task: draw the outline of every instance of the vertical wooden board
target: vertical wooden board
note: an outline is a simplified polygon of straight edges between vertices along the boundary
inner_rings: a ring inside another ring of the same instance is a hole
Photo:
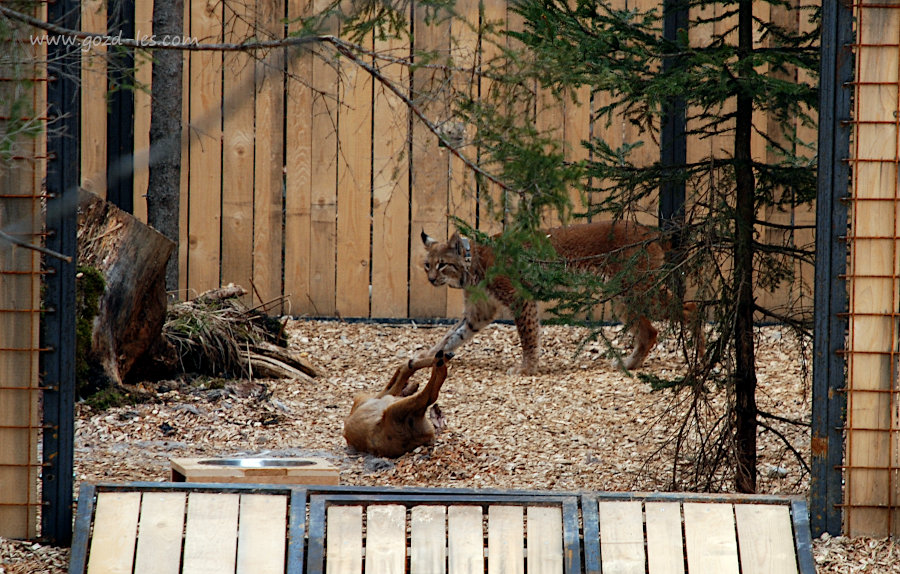
[[[311,164],[311,225],[309,305],[301,306],[314,315],[331,316],[335,313],[337,229],[336,225],[337,211],[337,178],[338,78],[336,70],[337,62],[333,60],[328,50],[315,51],[312,64],[312,85],[316,91],[312,101]],[[318,7],[325,2],[317,0],[313,3]]]
[[[138,87],[135,91],[134,144],[134,176],[133,201],[135,217],[146,223],[147,219],[147,208],[146,195],[148,190],[149,174],[149,134],[151,114],[152,66],[152,55],[146,51],[135,51],[135,77]],[[153,35],[152,11],[153,7],[153,0],[145,0],[135,2],[135,34],[137,38]]]
[[[478,0],[458,0],[455,5],[457,17],[450,22],[450,54],[454,71],[451,76],[451,85],[456,94],[463,94],[474,100],[478,97],[478,77],[460,70],[477,70],[478,60],[478,32],[480,21],[479,4]],[[450,169],[449,214],[463,220],[471,226],[477,229],[477,184],[475,173],[460,157],[450,154]],[[473,130],[463,122],[452,121],[447,124],[451,131],[461,138],[458,150],[471,161],[477,161],[476,147],[468,145],[474,137]],[[464,290],[450,289],[447,294],[447,317],[462,316],[464,309]]]
[[[626,574],[643,574],[645,570],[645,557],[642,503],[638,501],[600,501],[599,506],[600,538],[602,567],[604,572],[614,572]]]
[[[187,495],[181,492],[146,492],[142,495],[137,545],[134,568],[135,574],[179,574],[182,545]]]
[[[107,83],[106,46],[98,46],[82,53],[81,92],[81,184],[85,189],[106,198],[107,129]],[[106,2],[102,0],[82,0],[81,5],[81,29],[87,32],[106,33],[107,27],[107,15]]]
[[[39,363],[41,308],[41,258],[37,252],[21,248],[5,241],[0,241],[0,315],[0,388],[0,408],[0,532],[0,536],[12,538],[37,538],[37,513],[40,503],[38,488],[41,463],[39,451],[41,420],[40,367]],[[22,239],[38,245],[43,222],[41,203],[41,181],[45,174],[44,161],[35,158],[46,154],[44,135],[33,138],[20,137],[14,142],[13,153],[21,154],[22,158],[0,163],[0,189],[20,197],[8,197],[0,201],[0,226],[8,232],[19,231]],[[43,110],[46,104],[43,92],[46,82],[36,82],[31,88],[35,110]],[[0,83],[0,99],[6,98],[15,85]],[[39,63],[46,60],[46,48],[39,48],[32,53]],[[27,45],[26,29],[16,31],[23,51]],[[4,66],[0,66],[0,75],[10,71]],[[46,73],[34,72],[35,77],[46,77]],[[0,121],[0,130],[6,126]]]
[[[495,505],[488,508],[488,574],[524,574],[524,546],[523,506],[505,506]]]
[[[473,506],[450,506],[447,511],[448,531],[448,574],[483,574],[485,570],[484,557],[483,517],[481,507]]]
[[[684,548],[682,530],[681,507],[680,503],[656,502],[646,502],[645,508],[648,570],[649,574],[684,574]]]
[[[149,136],[151,112],[152,66],[152,55],[146,51],[136,51],[135,60],[135,77],[138,87],[134,92],[135,104],[134,131],[134,162],[133,215],[145,223],[147,222],[147,203],[146,198],[149,180]],[[153,24],[152,20],[153,0],[137,0],[135,4],[135,33],[137,38],[153,35]]]
[[[326,541],[326,574],[360,574],[362,565],[362,506],[335,506],[328,507],[327,512]]]
[[[232,494],[191,492],[189,496],[185,531],[184,554],[182,571],[194,574],[220,574],[234,571],[237,541],[239,503],[240,495]]]
[[[735,508],[735,514],[740,552],[742,574],[796,574],[798,571],[790,509],[787,505],[737,504]]]
[[[562,523],[562,512],[559,506],[528,506],[527,511],[527,570],[529,574],[561,574],[563,570]]]
[[[686,550],[688,562],[688,571],[692,574],[739,574],[739,563],[735,533],[733,506],[729,504],[719,503],[685,503],[683,506]]]
[[[411,233],[418,234],[423,230],[434,237],[442,238],[448,231],[447,217],[449,186],[449,159],[446,150],[439,147],[437,137],[420,121],[414,120],[412,125],[411,220]],[[409,277],[409,313],[411,317],[445,317],[447,312],[447,289],[436,289],[429,282],[420,265],[424,255],[424,247],[420,241],[412,241]],[[422,67],[414,71],[412,81],[412,97],[426,115],[438,123],[447,117],[445,79],[443,70]],[[445,21],[426,21],[426,8],[414,7],[414,51],[431,53],[442,61],[447,57],[449,50],[449,24]]]
[[[479,29],[481,51],[480,56],[480,69],[484,72],[498,72],[502,66],[503,51],[506,43],[505,31],[507,19],[506,2],[486,2],[480,3],[482,23]],[[478,229],[483,232],[492,235],[503,231],[505,221],[504,204],[507,192],[501,187],[493,182],[483,181],[478,190]],[[480,80],[480,96],[484,105],[490,105],[495,91],[493,82],[484,75]],[[479,149],[479,161],[487,171],[496,171],[497,167],[491,165],[483,149]]]
[[[590,155],[589,151],[584,147],[584,143],[590,141],[592,125],[591,110],[592,97],[590,87],[585,86],[577,90],[573,90],[566,95],[564,121],[564,141],[566,160],[573,162],[588,160]],[[589,198],[577,189],[572,189],[571,197],[574,213],[583,213],[589,205]]]
[[[365,564],[365,571],[389,574],[404,574],[406,566],[406,507],[401,505],[369,505],[367,509],[367,530]]]
[[[199,293],[219,286],[220,257],[222,161],[221,96],[222,54],[217,52],[195,52],[190,54],[191,64],[189,107],[190,111],[189,137],[190,143],[188,209],[189,236],[187,244],[181,244],[188,251],[187,280],[188,289]],[[194,0],[191,4],[191,36],[207,42],[221,42],[223,29],[222,4],[216,0]]]
[[[306,83],[312,72],[313,52],[305,47],[288,48],[287,65],[285,139],[284,294],[286,298],[286,314],[310,313],[312,309],[309,296],[310,281],[311,233],[311,172],[312,142],[311,138],[313,89]],[[309,0],[287,0],[288,26],[289,35],[298,32],[309,7]]]
[[[373,82],[370,74],[358,65],[349,63],[341,66],[341,102],[339,124],[338,182],[337,195],[337,234],[338,238],[337,255],[336,313],[343,317],[368,317],[370,309],[370,235],[371,207]],[[368,48],[373,48],[370,34],[361,43]],[[366,57],[367,64],[371,64],[371,58]]]
[[[222,267],[221,275],[223,284],[233,283],[245,286],[249,291],[253,270],[253,206],[254,120],[253,59],[251,54],[240,52],[229,52],[224,55],[225,61],[222,77],[222,89],[224,93],[223,121],[225,128],[222,144]],[[238,44],[253,34],[251,27],[254,17],[252,5],[241,2],[230,2],[225,4],[225,41]]]
[[[251,54],[240,52],[229,52],[224,55],[223,81],[224,101],[224,119],[222,181],[222,239],[221,280],[223,284],[234,283],[251,289],[253,262],[253,228],[255,119],[254,60]],[[225,3],[225,42],[240,43],[252,35],[251,24],[254,20],[253,5],[241,2]]]
[[[550,89],[542,88],[539,82],[536,86],[537,91],[535,117],[535,124],[541,135],[560,145],[560,149],[564,150],[565,126],[565,104],[564,100],[554,95]],[[556,227],[562,224],[565,213],[561,214],[555,209],[547,207],[542,215],[543,228]],[[545,153],[555,153],[560,150],[552,149],[552,146],[545,146]]]
[[[253,276],[254,296],[259,296],[259,304],[275,302],[282,295],[282,205],[284,164],[283,145],[284,99],[283,50],[273,50],[256,63],[256,132],[253,237]],[[256,33],[275,40],[283,38],[284,0],[267,0],[258,3],[256,11]],[[280,314],[282,310],[280,306],[267,308],[273,314]]]
[[[410,574],[444,574],[446,570],[446,543],[447,539],[446,524],[447,509],[442,506],[416,506],[411,509],[410,516],[410,528],[411,532],[410,549]]]
[[[849,535],[886,536],[890,534],[890,501],[896,497],[897,483],[892,485],[889,468],[894,457],[891,439],[897,424],[891,394],[884,392],[894,387],[895,369],[896,331],[892,317],[898,306],[895,278],[900,270],[896,269],[896,241],[878,238],[895,237],[897,229],[895,200],[899,192],[896,159],[900,153],[896,123],[899,97],[897,84],[900,65],[900,10],[868,5],[856,9],[859,45],[856,70],[857,88],[854,118],[860,123],[856,125],[854,167],[851,257],[849,280],[850,308],[850,353],[848,377],[847,431],[845,505],[846,530]]]
[[[92,574],[131,574],[132,570],[141,500],[141,494],[137,492],[103,492],[98,494],[88,561],[88,571]]]
[[[412,243],[418,243],[417,231],[409,228],[409,165],[408,161],[409,113],[405,104],[386,88],[380,86],[374,90],[372,148],[373,157],[372,176],[372,284],[371,317],[406,317],[408,311],[409,233],[413,233]],[[406,66],[386,60],[375,64],[384,78],[407,93],[409,80]],[[409,58],[410,46],[406,40],[389,38],[376,40],[375,45],[376,52],[398,58]]]
[[[178,286],[180,299],[188,299],[190,295],[188,291],[188,247],[190,239],[189,234],[188,200],[190,190],[189,181],[191,140],[190,135],[190,124],[191,112],[190,108],[191,88],[191,52],[186,51],[183,55],[182,68],[182,120],[179,208],[179,239],[177,251],[178,263]],[[186,35],[190,35],[191,29],[192,0],[184,1],[183,27]]]
[[[237,574],[282,574],[285,570],[285,557],[287,533],[287,496],[281,495],[258,494],[254,495],[241,495],[240,502],[238,541],[237,546]]]

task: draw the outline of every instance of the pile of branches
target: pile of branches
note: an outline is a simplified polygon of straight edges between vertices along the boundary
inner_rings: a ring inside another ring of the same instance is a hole
[[[165,358],[163,362],[168,368],[187,373],[197,373],[230,378],[281,378],[306,379],[317,376],[316,370],[305,360],[287,348],[283,322],[269,316],[258,308],[249,308],[241,299],[248,292],[240,286],[230,285],[203,293],[195,299],[170,306],[162,331]]]

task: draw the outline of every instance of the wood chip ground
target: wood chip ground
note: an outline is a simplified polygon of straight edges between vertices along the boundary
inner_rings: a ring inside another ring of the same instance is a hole
[[[76,481],[169,480],[171,457],[321,456],[340,467],[342,484],[365,485],[583,490],[656,490],[665,488],[669,466],[664,457],[653,456],[672,431],[671,392],[651,390],[650,385],[612,368],[602,343],[592,343],[576,354],[586,330],[555,326],[544,328],[541,374],[531,377],[506,374],[521,357],[515,330],[511,325],[493,325],[455,356],[439,401],[448,425],[433,445],[390,461],[348,451],[340,432],[355,393],[380,389],[400,363],[439,340],[447,326],[356,324],[334,321],[290,321],[291,348],[305,354],[325,376],[312,380],[269,379],[168,381],[153,388],[153,401],[96,412],[82,403],[77,406],[75,459]],[[802,359],[799,342],[777,328],[762,328],[759,333],[759,401],[761,410],[808,423],[811,410],[810,368]],[[900,552],[891,541],[824,537],[813,542],[819,573],[900,572]],[[809,477],[773,433],[760,430],[760,492],[784,494],[807,494]],[[68,551],[33,543],[0,539],[0,573],[61,573],[67,570]],[[675,340],[663,338],[648,360],[644,371],[670,378],[685,372]],[[796,444],[808,458],[808,429],[792,430]],[[618,328],[609,328],[608,336],[619,339]]]

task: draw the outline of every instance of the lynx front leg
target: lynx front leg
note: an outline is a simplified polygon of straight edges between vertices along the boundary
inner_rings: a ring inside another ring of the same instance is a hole
[[[473,302],[467,296],[465,317],[452,327],[439,342],[422,356],[427,357],[433,357],[440,351],[447,353],[452,353],[476,334],[492,322],[497,310],[497,303],[490,299]]]

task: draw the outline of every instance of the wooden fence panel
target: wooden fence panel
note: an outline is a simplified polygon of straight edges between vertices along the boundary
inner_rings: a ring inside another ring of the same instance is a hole
[[[450,114],[449,93],[469,93],[474,99],[494,92],[497,86],[472,72],[502,65],[503,49],[516,40],[496,34],[496,26],[520,26],[519,18],[504,1],[459,0],[454,19],[426,19],[424,11],[413,8],[415,39],[366,39],[376,56],[363,56],[393,88],[389,89],[364,69],[339,57],[328,43],[257,54],[198,52],[186,54],[180,264],[182,298],[232,281],[252,291],[247,300],[257,304],[286,298],[284,308],[276,304],[270,311],[314,316],[427,317],[459,316],[463,308],[463,292],[432,288],[421,269],[423,250],[418,236],[422,229],[441,239],[452,230],[447,216],[458,216],[488,234],[501,231],[505,217],[498,209],[507,194],[496,185],[477,179],[464,162],[442,147],[431,130],[411,114],[395,90],[407,97],[450,137],[473,138]],[[592,134],[604,137],[614,147],[640,139],[647,143],[632,156],[638,164],[656,161],[659,147],[621,118],[593,118],[593,111],[608,102],[585,86],[563,102],[536,84],[534,103],[513,103],[540,128],[562,138],[566,157],[576,161],[589,155],[580,143]],[[245,5],[193,0],[186,2],[186,35],[202,42],[281,38],[285,31],[280,15],[287,14],[287,31],[298,32],[302,19],[325,5],[325,0],[256,0]],[[105,113],[95,104],[84,109],[88,118],[83,145],[85,171],[105,176]],[[710,139],[689,144],[689,162],[730,145],[730,141]],[[438,56],[432,63],[453,65],[406,67],[383,55],[407,58],[415,50]],[[102,74],[88,74],[84,102],[99,102]],[[141,103],[136,121],[136,142],[147,142],[146,101]],[[137,0],[141,31],[148,31],[152,0]],[[145,208],[146,173],[135,178],[137,212]],[[726,23],[714,23],[691,30],[693,40],[701,42]],[[101,4],[86,2],[84,8],[102,29]],[[647,204],[640,218],[655,221],[655,206]],[[461,147],[470,159],[480,159],[476,145]],[[640,9],[658,8],[657,0],[640,0]],[[764,158],[766,148],[757,136],[755,154]],[[98,188],[97,177],[86,176],[84,184]],[[588,199],[575,196],[573,202],[580,211]],[[339,33],[337,20],[327,33]],[[147,81],[147,66],[139,71]],[[796,292],[773,297],[796,297]]]

